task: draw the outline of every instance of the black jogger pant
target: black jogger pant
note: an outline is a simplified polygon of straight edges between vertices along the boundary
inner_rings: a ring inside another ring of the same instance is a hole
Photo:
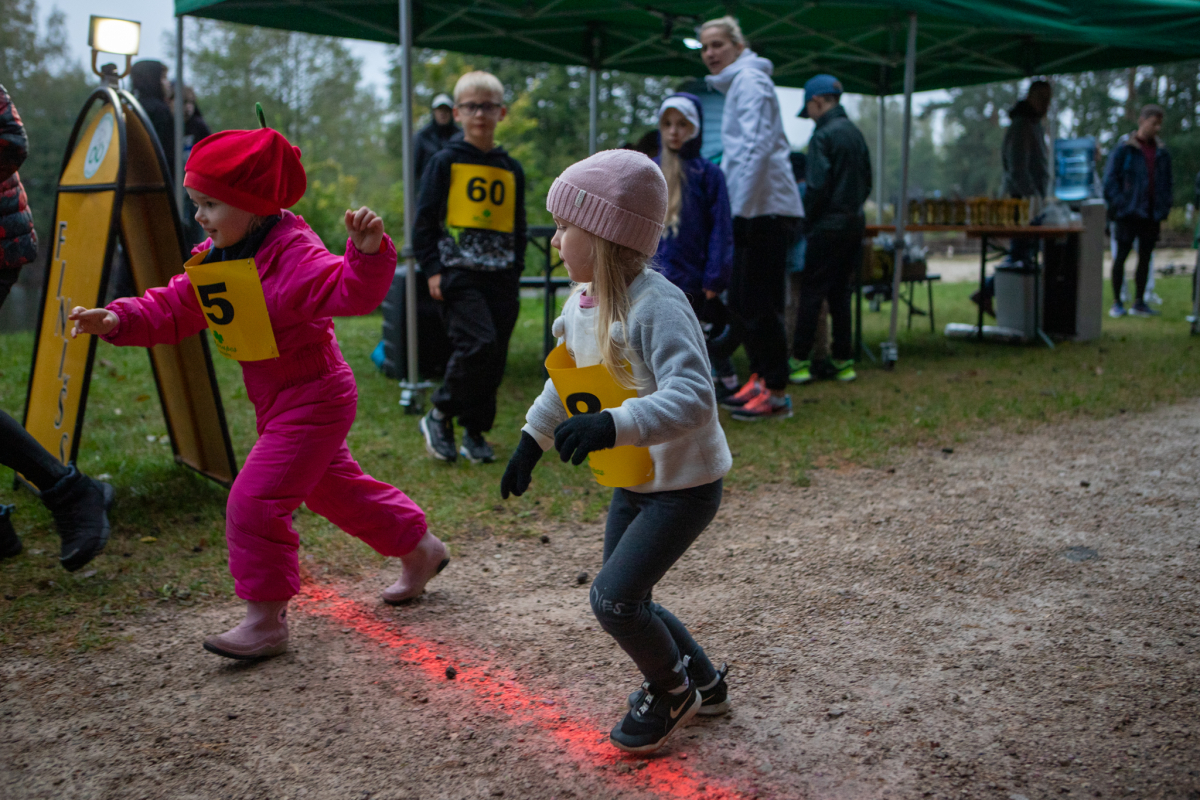
[[[1119,302],[1124,279],[1124,269],[1126,260],[1136,238],[1137,242],[1138,259],[1135,276],[1136,295],[1130,298],[1130,304],[1142,302],[1149,276],[1151,256],[1159,236],[1160,225],[1158,221],[1135,217],[1127,217],[1117,220],[1114,226],[1114,235],[1117,245],[1111,276],[1115,302]]]
[[[433,393],[432,402],[444,415],[457,418],[460,425],[474,436],[491,430],[496,414],[496,393],[504,375],[509,342],[519,314],[519,272],[514,269],[491,272],[445,268],[441,273],[440,289],[443,297],[440,310],[453,351],[447,364],[443,384]]]
[[[683,656],[691,656],[692,673],[701,686],[711,683],[716,673],[710,661],[682,622],[662,606],[652,601],[651,590],[714,518],[719,507],[723,488],[722,479],[712,483],[682,490],[648,493],[639,493],[615,488],[606,523],[603,566],[591,586],[590,599],[593,612],[602,627],[616,640],[655,689],[665,692],[683,685],[684,677],[679,667]]]
[[[798,218],[770,215],[751,218],[733,217],[735,257],[728,294],[735,340],[745,346],[752,373],[757,373],[769,389],[780,390],[787,387],[788,369],[786,331],[783,320],[785,304],[785,273],[787,253],[795,235]]]
[[[809,360],[823,302],[828,299],[832,338],[830,352],[833,359],[843,361],[853,358],[851,299],[854,277],[861,269],[863,250],[863,229],[847,232],[818,232],[811,234],[808,239],[804,269],[800,274],[801,286],[793,346],[793,356],[800,360]]]

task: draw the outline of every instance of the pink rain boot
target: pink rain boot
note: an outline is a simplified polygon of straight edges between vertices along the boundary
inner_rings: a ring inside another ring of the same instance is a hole
[[[402,557],[403,571],[400,579],[382,592],[383,601],[390,605],[398,605],[417,597],[423,592],[427,582],[443,570],[450,560],[447,547],[427,530],[423,537],[414,550]]]
[[[265,658],[281,654],[287,650],[288,628],[286,616],[288,601],[258,602],[248,601],[246,616],[236,627],[224,633],[207,637],[203,644],[204,649],[212,653],[232,659],[249,660]]]

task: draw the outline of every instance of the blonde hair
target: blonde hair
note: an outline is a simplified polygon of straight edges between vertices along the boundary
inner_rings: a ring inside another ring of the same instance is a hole
[[[668,236],[674,236],[677,232],[679,226],[683,192],[687,180],[682,161],[677,152],[670,149],[664,145],[660,151],[660,167],[667,184],[667,204],[664,231]]]
[[[727,15],[722,17],[709,20],[705,22],[698,28],[697,33],[698,36],[706,30],[710,28],[718,28],[728,37],[733,44],[745,46],[746,42],[738,21],[736,18],[730,15]]]
[[[489,72],[477,70],[463,74],[456,83],[453,92],[453,98],[457,103],[463,93],[472,90],[478,90],[488,93],[499,103],[503,103],[504,97],[504,90],[503,86],[497,77]]]
[[[593,279],[590,285],[579,285],[577,292],[589,287],[596,301],[595,335],[602,362],[617,383],[627,389],[640,388],[629,367],[625,346],[613,339],[611,334],[614,323],[619,322],[624,335],[628,337],[628,320],[631,304],[629,285],[647,267],[650,257],[631,248],[607,240],[588,232],[592,242],[593,266]]]

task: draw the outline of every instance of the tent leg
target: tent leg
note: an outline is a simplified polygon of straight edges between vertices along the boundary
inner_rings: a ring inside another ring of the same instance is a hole
[[[184,160],[184,105],[183,101],[184,85],[184,15],[177,16],[175,66],[176,95],[174,103],[174,119],[175,135],[173,144],[174,186],[176,209],[186,230],[187,221],[184,217],[184,188],[183,184]]]
[[[909,17],[904,84],[904,108],[901,161],[901,184],[895,216],[896,221],[891,314],[890,320],[889,339],[881,348],[885,369],[893,369],[898,358],[897,335],[899,302],[902,270],[906,251],[904,240],[908,203],[908,190],[912,113],[912,96],[914,91],[917,41],[917,16],[912,12]]]
[[[413,116],[411,0],[399,0],[399,43],[401,48],[402,122],[402,171],[404,210],[402,257],[406,265],[405,288],[405,308],[407,379],[402,381],[400,405],[410,414],[419,414],[424,412],[423,392],[429,384],[422,385],[419,380],[416,269],[415,259],[411,244],[415,210],[415,188],[412,143]]]
[[[588,148],[589,156],[597,151],[598,133],[598,69],[589,67],[589,131]]]
[[[885,159],[886,96],[881,89],[878,102],[877,146],[876,151],[877,160],[876,169],[877,173],[876,186],[877,224],[883,225],[884,219],[884,204],[886,195],[884,189]]]

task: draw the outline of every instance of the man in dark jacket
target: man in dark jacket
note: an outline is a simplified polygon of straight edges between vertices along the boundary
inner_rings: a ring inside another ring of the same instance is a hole
[[[456,134],[460,134],[461,130],[453,121],[453,101],[448,94],[442,93],[434,98],[431,109],[432,121],[419,131],[414,141],[415,161],[415,180],[419,186],[425,170],[432,157],[444,147]]]
[[[81,474],[73,464],[65,466],[36,440],[10,415],[0,410],[0,463],[13,469],[39,489],[42,501],[52,513],[61,539],[61,563],[69,572],[81,568],[103,549],[111,530],[105,513],[112,502],[113,488]],[[17,171],[28,155],[27,138],[21,120],[4,87],[0,85],[0,306],[4,302],[23,265],[37,258],[37,240],[23,187]],[[21,553],[22,545],[11,523],[12,505],[0,505],[0,559]]]
[[[1158,134],[1163,124],[1164,112],[1160,106],[1150,104],[1141,109],[1137,131],[1121,138],[1109,157],[1104,180],[1104,194],[1110,219],[1115,220],[1113,232],[1117,245],[1112,271],[1114,302],[1109,315],[1115,318],[1127,313],[1121,298],[1125,262],[1136,238],[1138,245],[1138,261],[1136,271],[1136,294],[1128,313],[1138,316],[1150,316],[1156,314],[1145,304],[1144,295],[1149,275],[1151,255],[1158,238],[1161,221],[1168,217],[1173,197],[1172,170],[1170,154]]]
[[[1009,112],[1010,124],[1005,133],[1002,146],[1003,179],[1001,192],[1004,197],[1043,199],[1048,188],[1049,174],[1049,164],[1043,120],[1048,112],[1052,94],[1050,84],[1042,79],[1031,83],[1025,99],[1018,102]]]
[[[869,154],[864,138],[840,104],[842,85],[832,75],[818,75],[805,84],[805,106],[798,115],[815,119],[816,126],[808,146],[804,201],[807,241],[793,348],[794,358],[799,360],[798,368],[791,372],[789,380],[798,385],[813,380],[810,358],[823,302],[828,301],[832,329],[831,362],[838,380],[854,381],[851,310],[851,282],[861,268],[865,218],[862,206],[871,193],[872,178]]]
[[[133,65],[130,76],[133,93],[145,111],[166,156],[168,170],[172,175],[175,167],[173,158],[175,133],[173,108],[170,103],[173,92],[172,84],[167,79],[168,68],[162,63],[155,60],[142,60]]]

